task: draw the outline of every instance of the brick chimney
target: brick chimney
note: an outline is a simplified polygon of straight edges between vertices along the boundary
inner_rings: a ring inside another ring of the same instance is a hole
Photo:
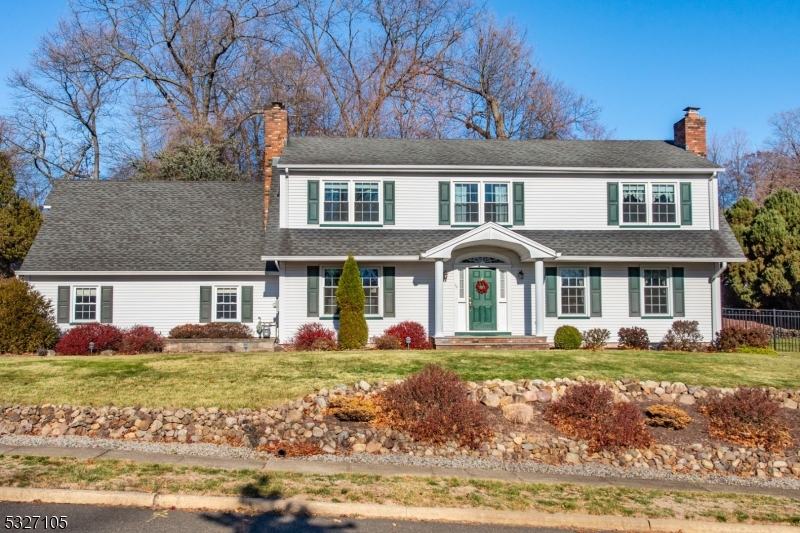
[[[264,203],[264,224],[267,225],[267,219],[273,167],[273,159],[280,156],[286,144],[288,136],[288,113],[281,102],[272,102],[270,109],[266,110],[264,120],[265,133],[264,168]]]
[[[707,153],[706,138],[706,119],[698,115],[699,107],[688,107],[684,109],[685,115],[681,120],[674,124],[674,143],[679,146],[702,157],[706,157]]]

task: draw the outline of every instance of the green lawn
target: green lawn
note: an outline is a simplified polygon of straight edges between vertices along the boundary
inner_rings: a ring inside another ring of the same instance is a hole
[[[685,383],[722,386],[755,385],[800,389],[800,354],[765,355],[617,351],[551,351],[492,352],[466,351],[380,351],[238,354],[233,353],[95,357],[0,357],[0,403],[66,403],[74,405],[103,405],[163,407],[169,406],[182,407],[214,406],[226,408],[269,406],[307,394],[317,388],[358,381],[393,380],[413,373],[428,363],[437,363],[459,373],[466,380],[574,377],[582,375],[589,379],[618,379],[623,378],[680,381]]]

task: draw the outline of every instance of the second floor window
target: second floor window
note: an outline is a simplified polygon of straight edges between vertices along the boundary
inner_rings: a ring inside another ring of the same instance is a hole
[[[656,224],[661,223],[676,223],[675,184],[652,184],[652,222]]]
[[[487,183],[485,186],[484,211],[485,215],[484,222],[508,223],[509,219],[508,188],[508,184],[497,184]]]
[[[379,222],[379,187],[378,183],[355,183],[354,208],[355,222]]]
[[[646,184],[623,184],[623,223],[636,223],[647,224],[647,211],[646,188]]]
[[[324,222],[349,222],[349,204],[348,183],[325,183],[324,194]]]
[[[479,220],[479,209],[478,184],[474,183],[457,183],[455,186],[455,202],[454,206],[455,218],[455,223],[477,223]]]

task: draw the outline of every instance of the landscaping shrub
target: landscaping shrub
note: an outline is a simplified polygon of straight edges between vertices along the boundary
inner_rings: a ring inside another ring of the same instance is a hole
[[[312,351],[335,351],[338,349],[338,345],[336,341],[329,339],[320,337],[313,340],[309,349]]]
[[[583,341],[581,334],[578,329],[573,326],[565,325],[557,329],[554,336],[554,347],[557,349],[571,350],[580,348]]]
[[[124,353],[129,354],[161,352],[164,347],[164,339],[162,335],[154,330],[151,326],[136,325],[122,332],[122,342],[120,350]]]
[[[647,418],[646,423],[651,426],[671,428],[677,430],[683,429],[689,425],[692,421],[691,417],[683,410],[673,405],[661,404],[657,404],[651,406],[646,409]]]
[[[403,348],[403,344],[400,339],[400,338],[395,335],[389,334],[384,334],[374,339],[374,343],[377,350],[395,350]]]
[[[661,345],[662,349],[674,351],[697,351],[703,338],[699,331],[699,323],[696,321],[679,320],[673,322],[671,329],[668,331],[662,340]]]
[[[312,350],[315,342],[320,339],[326,340],[335,344],[336,340],[336,334],[333,330],[326,328],[321,324],[317,322],[311,322],[303,325],[299,327],[294,337],[290,342],[296,350]]]
[[[618,343],[620,349],[649,350],[650,346],[649,336],[645,329],[638,327],[633,327],[629,328],[621,328],[618,332]]]
[[[599,350],[604,348],[607,344],[607,342],[610,337],[610,333],[607,329],[601,328],[593,328],[583,333],[582,337],[585,348],[593,350]]]
[[[365,398],[355,397],[333,396],[330,401],[329,412],[338,419],[342,421],[357,422],[369,422],[376,418],[377,408],[373,402]]]
[[[354,257],[350,254],[344,264],[336,292],[336,299],[339,312],[339,326],[338,339],[340,347],[346,350],[363,348],[368,340],[368,328],[364,314],[365,296],[359,268]]]
[[[28,283],[16,278],[0,280],[0,353],[21,353],[32,352],[40,348],[50,348],[57,342],[59,331],[54,319],[50,303],[38,292],[32,289]]]
[[[392,335],[397,337],[400,341],[402,348],[406,348],[406,338],[410,336],[411,340],[410,349],[431,349],[432,347],[425,329],[420,323],[412,321],[403,321],[387,329],[383,335]]]
[[[549,405],[545,412],[544,418],[562,432],[572,437],[586,440],[592,453],[608,449],[613,450],[622,447],[645,447],[650,445],[653,439],[646,427],[641,413],[636,406],[626,403],[614,404],[612,391],[592,382],[568,387],[563,397]]]
[[[55,347],[56,352],[65,355],[90,355],[89,343],[94,342],[93,354],[98,354],[102,351],[107,350],[119,351],[123,343],[123,330],[111,324],[89,323],[74,327],[61,336]]]
[[[733,326],[724,326],[716,335],[713,345],[716,350],[726,352],[732,352],[743,346],[762,348],[770,347],[771,335],[770,329],[764,326],[749,327]]]
[[[420,372],[411,376],[401,383],[390,386],[378,396],[378,401],[385,417],[385,423],[395,429],[407,432],[417,440],[435,443],[443,443],[447,441],[458,441],[466,446],[475,446],[492,435],[488,420],[481,406],[469,400],[467,396],[468,389],[458,375],[435,365],[429,365]]]
[[[203,324],[186,324],[172,328],[169,333],[169,338],[178,339],[248,339],[253,337],[253,333],[251,329],[248,325],[244,324],[221,322],[212,322]]]
[[[531,422],[533,418],[533,408],[526,404],[510,404],[503,406],[502,410],[504,417],[512,423],[523,424],[527,424]]]
[[[751,447],[761,446],[768,451],[780,451],[792,445],[789,429],[782,419],[779,401],[770,398],[766,390],[758,388],[739,388],[732,394],[722,395],[717,392],[713,392],[699,402],[698,410],[708,417],[708,432],[711,437]]]

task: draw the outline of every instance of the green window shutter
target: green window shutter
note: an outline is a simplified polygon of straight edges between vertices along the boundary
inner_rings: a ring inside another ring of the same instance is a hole
[[[612,226],[619,226],[619,183],[613,182],[609,182],[607,185],[607,194],[608,202],[607,200],[608,218],[607,225]]]
[[[590,281],[590,316],[595,317],[602,317],[602,301],[601,278],[601,267],[589,267]]]
[[[307,317],[319,317],[319,266],[307,266]]]
[[[253,286],[242,286],[241,291],[242,302],[241,321],[243,323],[253,323]]]
[[[545,285],[546,317],[553,317],[557,316],[557,267],[545,267]]]
[[[629,316],[634,317],[640,317],[641,313],[640,284],[641,284],[640,275],[640,267],[628,267],[629,295]]]
[[[513,224],[515,225],[524,226],[525,222],[524,186],[524,182],[513,182]]]
[[[101,302],[100,323],[113,323],[113,286],[103,286],[100,288],[101,292]]]
[[[692,188],[690,182],[680,182],[681,200],[681,225],[692,225]]]
[[[57,313],[57,323],[69,323],[70,319],[70,286],[58,286]]]
[[[383,205],[384,212],[383,215],[383,221],[384,225],[395,225],[395,183],[392,181],[387,181],[383,183],[384,200]]]
[[[673,296],[673,317],[684,317],[685,315],[684,268],[682,267],[674,267],[672,270]]]
[[[439,225],[450,225],[450,182],[447,181],[439,182]]]
[[[307,216],[307,224],[319,224],[319,181],[314,180],[312,181],[308,181],[308,193]]]
[[[206,323],[211,322],[212,312],[211,314],[212,286],[200,286],[200,308],[199,323]]]
[[[395,296],[396,292],[395,287],[395,267],[383,267],[383,274],[384,300],[384,317],[395,317]]]

